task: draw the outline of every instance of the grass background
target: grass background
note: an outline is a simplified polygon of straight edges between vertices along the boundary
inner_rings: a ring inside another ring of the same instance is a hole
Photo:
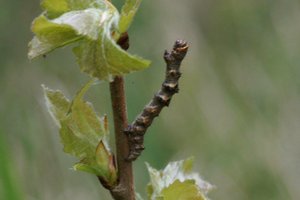
[[[129,116],[131,122],[160,86],[164,73],[163,50],[171,48],[175,39],[186,39],[190,44],[190,51],[183,64],[183,75],[180,86],[180,93],[174,98],[170,108],[165,109],[149,130],[146,137],[146,150],[134,165],[136,186],[138,192],[145,196],[145,186],[149,179],[145,167],[145,160],[157,168],[162,168],[171,160],[181,159],[194,155],[196,159],[196,171],[200,172],[205,179],[216,185],[217,189],[210,194],[211,199],[234,200],[298,200],[300,196],[300,133],[300,55],[300,2],[296,0],[191,0],[187,1],[173,0],[144,0],[133,25],[130,30],[131,52],[152,60],[152,65],[149,69],[126,76],[126,86]],[[108,192],[102,189],[94,176],[80,172],[69,170],[76,159],[63,153],[58,135],[58,131],[45,108],[41,85],[44,84],[54,89],[62,89],[70,98],[89,77],[80,72],[70,48],[60,49],[43,58],[32,61],[27,60],[27,45],[32,36],[29,23],[41,12],[38,0],[28,1],[11,0],[2,2],[0,8],[0,184],[0,200],[50,200],[110,199]],[[87,96],[99,113],[107,113],[112,124],[108,83],[104,83],[91,89]],[[123,1],[113,1],[120,7]]]

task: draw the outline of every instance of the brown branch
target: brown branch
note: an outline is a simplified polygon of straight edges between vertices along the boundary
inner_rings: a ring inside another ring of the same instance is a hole
[[[165,79],[160,89],[149,103],[138,116],[132,124],[127,127],[124,131],[129,137],[130,147],[130,151],[127,158],[127,161],[132,161],[136,159],[141,153],[144,149],[143,140],[144,142],[144,134],[146,133],[147,129],[152,123],[155,117],[157,117],[165,106],[168,106],[170,102],[173,95],[179,91],[178,85],[178,81],[181,75],[180,68],[181,63],[187,53],[188,47],[187,43],[181,40],[177,40],[174,45],[172,52],[165,51],[164,58],[167,65],[166,68],[166,74]]]
[[[129,153],[129,143],[127,135],[125,135],[123,131],[126,126],[127,128],[127,117],[126,104],[124,84],[124,78],[121,76],[116,76],[110,84],[110,89],[114,122],[115,135],[116,149],[116,155],[118,174],[118,180],[117,185],[111,187],[107,187],[111,194],[115,200],[135,200],[135,194],[134,189],[132,163],[126,161],[127,156]],[[128,37],[127,33],[124,33],[118,41],[118,45],[124,49],[127,50],[129,46]]]
[[[127,125],[127,117],[125,96],[124,85],[124,81],[123,77],[117,76],[114,81],[110,83],[110,88],[112,104],[114,119],[115,135],[116,147],[116,151],[118,171],[118,184],[113,188],[110,191],[115,200],[135,200],[135,195],[133,187],[133,179],[132,164],[125,161],[126,158],[129,152],[128,137],[122,132]]]

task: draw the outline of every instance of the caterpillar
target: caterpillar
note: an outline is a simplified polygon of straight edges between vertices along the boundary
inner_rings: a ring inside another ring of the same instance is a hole
[[[124,131],[125,134],[127,134],[129,141],[129,154],[126,161],[133,161],[137,159],[145,148],[143,142],[144,144],[144,134],[146,133],[147,129],[153,122],[154,118],[158,116],[163,108],[169,105],[173,95],[179,92],[178,81],[181,76],[180,68],[182,60],[183,60],[188,50],[188,43],[182,40],[177,40],[175,43],[171,52],[165,51],[164,55],[164,59],[166,63],[166,72],[165,79],[161,86],[160,90],[156,93],[150,102],[145,106],[143,110],[136,118]]]

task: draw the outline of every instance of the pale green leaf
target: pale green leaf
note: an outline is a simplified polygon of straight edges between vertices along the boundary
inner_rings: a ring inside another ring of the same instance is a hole
[[[159,173],[161,172],[153,168],[147,163],[146,163],[148,171],[150,178],[150,182],[147,187],[148,196],[150,200],[157,198],[155,197],[159,196],[163,188],[167,187],[168,185],[165,184],[162,176],[163,174]]]
[[[141,0],[131,0],[126,2],[122,10],[122,22],[119,23],[120,18],[119,13],[115,7],[107,0],[91,0],[87,1],[79,0],[62,0],[60,3],[55,0],[45,0],[41,3],[45,11],[43,14],[35,19],[32,25],[32,30],[36,35],[29,44],[28,58],[32,59],[50,52],[57,48],[79,41],[79,46],[74,49],[74,52],[77,57],[78,62],[82,71],[87,73],[92,77],[100,79],[112,80],[112,76],[121,75],[134,71],[143,69],[149,66],[150,62],[136,56],[130,54],[120,48],[115,42],[120,36],[119,25],[127,30],[137,9]]]
[[[206,194],[214,187],[207,182],[203,181],[199,174],[192,172],[193,158],[188,159],[169,163],[165,169],[159,171],[153,168],[148,164],[147,165],[150,177],[150,182],[148,185],[147,190],[148,196],[150,200],[170,200],[176,196],[165,196],[170,194],[173,190],[190,191],[191,193],[196,195],[187,199],[193,199],[192,197],[196,200],[206,200]],[[186,194],[182,194],[182,200],[190,196]],[[191,191],[195,190],[195,192]]]
[[[83,96],[93,83],[94,81],[92,80],[87,83],[77,94],[74,99],[71,106],[69,115],[68,116],[73,123],[74,123],[72,127],[76,132],[82,133],[81,139],[85,139],[86,140],[93,146],[94,151],[94,153],[99,142],[104,136],[106,133],[107,135],[104,125],[104,119],[100,119],[95,112],[91,104],[90,103],[83,100]]]
[[[106,117],[100,118],[98,117],[90,103],[83,100],[83,97],[86,92],[95,81],[91,80],[77,93],[72,102],[66,99],[62,93],[58,91],[54,91],[44,87],[45,94],[48,108],[51,114],[58,123],[60,127],[60,136],[65,152],[70,154],[80,159],[80,162],[73,166],[74,170],[79,170],[95,174],[108,184],[114,184],[116,180],[116,169],[114,165],[114,159],[108,147],[107,142],[108,133]]]
[[[102,11],[98,9],[91,8],[89,9],[77,11],[71,11],[62,15],[59,17],[49,21],[56,25],[58,27],[64,26],[68,26],[71,29],[76,32],[76,35],[86,36],[94,40],[98,38],[99,23],[100,25],[102,21],[106,20],[106,12]],[[41,34],[33,29],[33,32],[38,36],[42,37],[46,34]],[[49,31],[49,30],[41,29],[40,31],[50,32]]]
[[[92,106],[89,102],[85,102],[82,98],[85,93],[92,84],[93,84],[94,80],[91,80],[78,92],[71,104],[60,91],[53,91],[44,87],[45,92],[46,100],[49,110],[52,115],[59,123],[61,127],[60,130],[61,139],[64,146],[64,151],[73,155],[81,159],[92,157],[95,157],[96,148],[103,137],[107,134],[104,126],[104,119],[100,119],[96,114]]]
[[[61,126],[60,121],[66,118],[66,116],[71,104],[69,100],[59,91],[55,91],[48,88],[43,85],[42,85],[45,95],[46,103],[48,110],[55,121],[60,128]]]
[[[101,172],[102,176],[106,178],[106,182],[110,183],[114,183],[116,181],[117,177],[117,171],[115,167],[115,163],[113,155],[110,152],[108,147],[105,143],[105,140],[102,140],[97,147],[96,152],[96,164],[99,169]]]
[[[88,40],[84,40],[78,47],[74,49],[74,52],[77,57],[78,62],[82,71],[87,73],[91,76],[96,78],[110,80],[112,76],[125,74],[134,71],[140,70],[145,68],[149,66],[150,62],[141,58],[129,54],[125,51],[120,48],[112,39],[104,35],[103,37],[97,41]]]
[[[109,10],[104,11],[97,9],[91,8],[86,10],[78,11],[72,11],[64,14],[57,18],[50,20],[43,15],[42,15],[35,19],[32,25],[32,30],[36,36],[29,44],[29,51],[28,55],[31,60],[36,57],[47,53],[59,47],[61,47],[78,40],[83,37],[86,37],[95,40],[98,38],[99,30],[99,26],[107,20],[108,18],[113,16],[109,16],[110,12]]]
[[[35,19],[32,25],[32,30],[36,35],[33,39],[29,44],[29,49],[28,56],[31,60],[32,59],[41,55],[43,55],[57,48],[65,45],[77,40],[81,37],[77,35],[75,30],[70,27],[69,25],[61,24],[57,24],[52,22],[43,15]]]
[[[119,32],[122,33],[126,32],[131,24],[134,17],[139,7],[142,0],[126,0],[125,4],[123,6],[121,11],[121,15],[119,23]]]
[[[62,142],[64,146],[64,151],[73,155],[81,159],[86,157],[89,154],[94,154],[95,148],[85,139],[80,139],[86,137],[80,132],[78,130],[76,122],[73,120],[70,114],[71,102],[59,91],[54,91],[44,87],[45,96],[48,109],[51,115],[60,127],[60,133]]]
[[[152,198],[150,197],[154,196],[153,192],[154,194],[154,189],[152,185],[152,181],[151,180],[149,184],[147,184],[146,191],[148,199],[151,200]]]
[[[107,0],[43,0],[41,4],[42,7],[45,12],[46,10],[46,13],[47,17],[51,18],[55,18],[59,16],[64,13],[71,11],[79,10],[83,10],[89,8],[105,8],[107,2],[105,1]]]
[[[93,165],[92,167],[89,160],[88,163],[88,164],[83,163],[86,161],[82,160],[81,162],[77,163],[73,166],[73,170],[77,171],[81,171],[93,174],[99,175],[99,171],[96,167],[95,169]]]
[[[61,47],[70,43],[77,40],[76,36],[75,38],[74,36],[74,40],[72,39],[68,42],[64,41],[56,43],[51,43],[46,41],[42,41],[35,36],[34,36],[32,40],[29,43],[28,59],[33,59],[40,56],[45,55],[50,52],[57,48]]]
[[[63,147],[64,152],[68,153],[80,159],[87,159],[87,163],[94,159],[95,155],[95,143],[97,138],[93,138],[93,137],[84,133],[80,132],[76,122],[70,116],[66,119],[61,121],[60,135],[62,144],[63,144],[64,149]]]
[[[184,173],[188,173],[192,171],[194,162],[194,157],[190,157],[183,161],[182,165],[182,169]]]
[[[43,0],[41,4],[42,8],[47,12],[47,16],[51,18],[57,17],[62,14],[69,11],[70,8],[69,7],[68,0]]]
[[[199,190],[194,181],[186,180],[188,181],[181,182],[178,180],[174,181],[169,187],[165,188],[162,190],[160,199],[167,200],[207,200],[207,199]]]
[[[114,164],[114,158],[102,141],[101,141],[98,146],[96,150],[96,152],[95,159],[89,159],[87,158],[83,159],[78,163],[73,166],[73,169],[76,170],[84,171],[90,173],[98,175],[100,179],[106,183],[104,184],[110,185],[114,185],[116,180],[117,180],[117,171]]]

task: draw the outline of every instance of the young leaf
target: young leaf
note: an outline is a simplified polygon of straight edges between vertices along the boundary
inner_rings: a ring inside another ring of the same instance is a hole
[[[45,94],[46,104],[47,107],[49,112],[56,123],[60,128],[61,126],[61,125],[60,121],[67,117],[66,116],[69,110],[70,105],[70,101],[59,91],[54,91],[49,89],[43,85],[42,85]]]
[[[93,40],[97,40],[99,31],[99,25],[103,21],[107,20],[107,16],[110,11],[104,11],[100,12],[99,9],[90,8],[85,10],[77,11],[71,11],[62,15],[59,17],[52,20],[47,19],[43,14],[34,20],[32,26],[32,30],[36,36],[33,41],[30,42],[29,47],[29,58],[32,59],[43,54],[45,54],[59,47],[64,46],[77,40],[81,38],[85,37],[89,38]]]
[[[81,70],[96,78],[110,80],[113,75],[122,75],[129,72],[143,69],[149,66],[150,62],[130,54],[120,48],[115,41],[120,37],[120,32],[117,25],[127,29],[138,7],[140,0],[128,1],[124,6],[121,19],[123,22],[119,23],[120,16],[116,8],[108,0],[92,0],[84,1],[64,0],[57,2],[57,0],[44,0],[42,3],[45,12],[34,20],[32,26],[32,30],[36,35],[29,44],[28,58],[32,59],[50,52],[57,48],[79,41],[79,46],[75,48],[74,52],[77,57]]]
[[[161,193],[161,197],[162,196],[164,200],[175,200],[173,199],[180,200],[205,200],[207,199],[199,190],[196,184],[195,185],[195,181],[188,180],[183,182],[181,182],[178,180],[174,181],[169,187],[163,189]]]
[[[94,81],[92,80],[85,85],[76,95],[72,102],[66,99],[60,91],[54,91],[44,87],[45,95],[49,111],[60,126],[60,135],[62,143],[64,147],[64,151],[80,159],[80,162],[74,165],[74,169],[84,171],[98,175],[107,185],[114,185],[117,178],[113,155],[111,154],[107,145],[107,140],[108,134],[106,118],[99,118],[96,114],[91,104],[82,99],[84,95]]]
[[[96,163],[99,168],[102,169],[102,177],[105,177],[105,179],[102,178],[102,182],[105,182],[106,185],[110,184],[111,186],[112,184],[109,183],[115,183],[115,182],[117,178],[117,172],[115,167],[115,163],[114,156],[110,153],[109,149],[105,143],[106,141],[105,139],[98,144],[96,151]]]
[[[32,28],[32,31],[36,33],[36,35],[29,44],[29,50],[28,55],[29,59],[32,59],[41,55],[43,55],[59,47],[64,46],[77,40],[82,36],[78,36],[75,31],[69,25],[63,24],[60,25],[52,22],[48,20],[45,16],[40,16],[34,20]]]
[[[171,200],[175,199],[182,200],[207,200],[206,194],[214,187],[212,185],[202,180],[198,173],[194,173],[191,171],[193,163],[193,159],[189,159],[185,160],[169,163],[165,169],[161,171],[156,170],[148,164],[147,165],[148,170],[150,175],[150,182],[147,189],[149,200]]]
[[[43,0],[41,4],[41,6],[46,13],[47,17],[51,18],[49,19],[55,18],[66,12],[74,10],[83,10],[89,8],[102,8],[106,7],[105,0]]]
[[[134,17],[140,5],[141,1],[142,0],[126,0],[125,4],[123,6],[121,11],[121,15],[119,23],[119,32],[122,33],[126,32],[131,24]]]
[[[103,35],[104,36],[97,41],[94,41],[86,39],[78,47],[74,48],[74,52],[77,57],[78,62],[82,71],[87,73],[91,76],[101,79],[111,80],[111,77],[115,75],[120,75],[134,71],[140,70],[146,68],[150,63],[150,62],[141,58],[129,54],[125,51],[120,48],[116,43],[107,36]]]
[[[70,8],[69,7],[68,0],[44,0],[43,2],[42,0],[41,7],[47,12],[47,16],[50,18],[52,18],[57,17],[63,13],[68,12]]]

